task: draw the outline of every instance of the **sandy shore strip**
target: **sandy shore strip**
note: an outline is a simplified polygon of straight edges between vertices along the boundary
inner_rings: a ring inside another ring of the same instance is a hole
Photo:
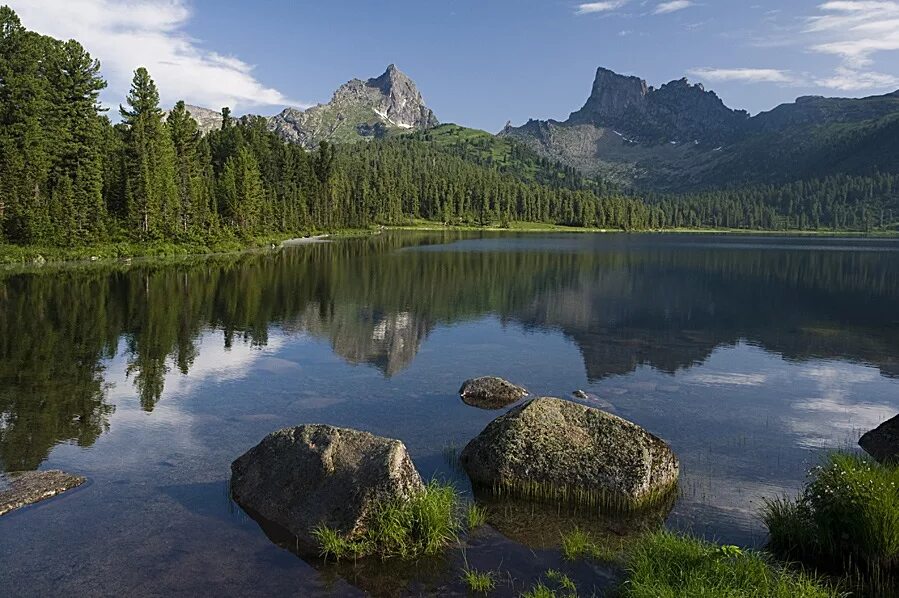
[[[290,239],[286,240],[281,243],[282,247],[321,243],[325,243],[330,242],[330,235],[328,234],[314,236]]]

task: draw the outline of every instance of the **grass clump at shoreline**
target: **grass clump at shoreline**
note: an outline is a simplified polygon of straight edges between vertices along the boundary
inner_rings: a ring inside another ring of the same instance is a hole
[[[574,561],[586,558],[591,558],[598,561],[611,562],[619,560],[622,550],[621,545],[616,548],[596,542],[589,534],[577,527],[569,531],[561,533],[561,548],[564,558],[569,561]]]
[[[476,504],[469,504],[465,512],[465,517],[467,528],[470,531],[474,530],[486,524],[487,518],[487,509]]]
[[[745,551],[733,546],[721,546],[663,531],[648,534],[636,542],[629,552],[627,567],[628,579],[621,588],[622,598],[671,598],[683,596],[700,597],[790,598],[836,598],[844,595],[805,573],[791,571],[773,563],[761,553]]]
[[[850,578],[856,577],[869,590],[883,596],[888,589],[895,595],[899,594],[899,516],[899,465],[878,463],[870,458],[855,454],[837,453],[828,457],[824,464],[812,470],[810,482],[795,502],[784,499],[768,501],[762,516],[770,532],[770,549],[777,555],[849,574]]]
[[[378,506],[367,520],[364,532],[353,538],[345,538],[336,531],[321,525],[312,532],[318,542],[323,558],[337,560],[370,556],[379,556],[384,559],[391,558],[411,559],[436,554],[449,544],[456,540],[461,524],[458,494],[453,486],[432,481],[421,491],[406,499],[391,500]]]
[[[496,581],[493,573],[479,571],[467,568],[463,570],[462,578],[469,590],[474,593],[486,594],[494,590],[496,586]]]

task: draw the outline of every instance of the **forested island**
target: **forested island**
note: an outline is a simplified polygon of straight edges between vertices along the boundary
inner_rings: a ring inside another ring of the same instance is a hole
[[[405,134],[381,134],[366,142],[333,144],[323,140],[313,149],[285,141],[262,116],[233,117],[227,107],[221,111],[221,124],[204,134],[183,101],[167,112],[149,71],[137,68],[131,89],[115,120],[101,105],[98,94],[106,87],[99,62],[76,40],[61,41],[26,30],[9,7],[0,8],[0,212],[0,251],[10,262],[41,250],[89,248],[116,246],[111,255],[162,251],[177,244],[199,251],[246,246],[315,232],[409,224],[426,220],[445,226],[511,226],[515,221],[625,231],[713,227],[760,230],[872,231],[893,229],[899,185],[896,174],[836,175],[788,183],[709,189],[679,194],[631,191],[602,178],[585,176],[570,167],[543,157],[516,141],[449,125]]]

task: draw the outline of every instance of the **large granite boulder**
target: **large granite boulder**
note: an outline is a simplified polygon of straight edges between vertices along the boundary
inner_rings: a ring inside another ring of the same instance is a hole
[[[859,441],[859,445],[868,453],[880,462],[899,462],[899,414],[883,423],[875,429],[864,434]]]
[[[406,498],[425,487],[403,443],[397,440],[379,437],[366,432],[323,425],[303,425],[274,432],[232,463],[231,491],[234,500],[253,516],[281,527],[295,536],[298,541],[310,546],[314,544],[313,530],[320,525],[325,525],[348,537],[362,531],[368,515],[383,501]]]
[[[85,477],[70,474],[57,470],[31,471],[10,473],[0,477],[0,516],[22,507],[48,499],[81,485],[86,481]]]
[[[466,404],[483,409],[500,409],[518,401],[529,394],[527,390],[498,377],[488,376],[471,379],[464,382],[459,392],[462,399]]]
[[[476,487],[528,497],[555,500],[568,500],[608,507],[631,508],[647,506],[665,498],[676,485],[679,472],[678,460],[666,443],[635,424],[600,410],[555,398],[539,398],[529,401],[491,422],[483,432],[466,446],[461,455],[461,463]]]

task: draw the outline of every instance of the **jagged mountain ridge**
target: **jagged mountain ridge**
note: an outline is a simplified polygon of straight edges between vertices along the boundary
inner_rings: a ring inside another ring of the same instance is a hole
[[[269,119],[269,128],[286,140],[311,148],[315,147],[322,141],[345,142],[384,136],[391,131],[416,130],[426,129],[438,125],[438,120],[432,111],[425,103],[414,82],[392,63],[381,76],[365,81],[354,79],[341,86],[334,94],[330,102],[302,110],[287,108],[279,114]]]
[[[312,149],[322,141],[342,143],[381,137],[393,132],[423,130],[437,126],[439,122],[433,112],[425,103],[413,80],[391,63],[382,75],[366,80],[352,79],[337,89],[328,103],[316,105],[305,110],[289,107],[277,115],[266,117],[269,128],[287,141]],[[220,129],[222,122],[221,112],[188,104],[187,109],[197,122],[202,133]],[[253,118],[248,114],[241,119]]]
[[[588,175],[606,177],[620,184],[652,190],[682,190],[745,182],[776,182],[836,172],[862,173],[899,169],[899,142],[884,142],[899,123],[899,92],[860,99],[805,97],[752,117],[746,111],[729,109],[715,93],[682,78],[655,89],[638,77],[621,75],[599,67],[588,101],[565,121],[531,120],[519,127],[507,125],[498,135],[518,140],[545,157],[573,166]]]

